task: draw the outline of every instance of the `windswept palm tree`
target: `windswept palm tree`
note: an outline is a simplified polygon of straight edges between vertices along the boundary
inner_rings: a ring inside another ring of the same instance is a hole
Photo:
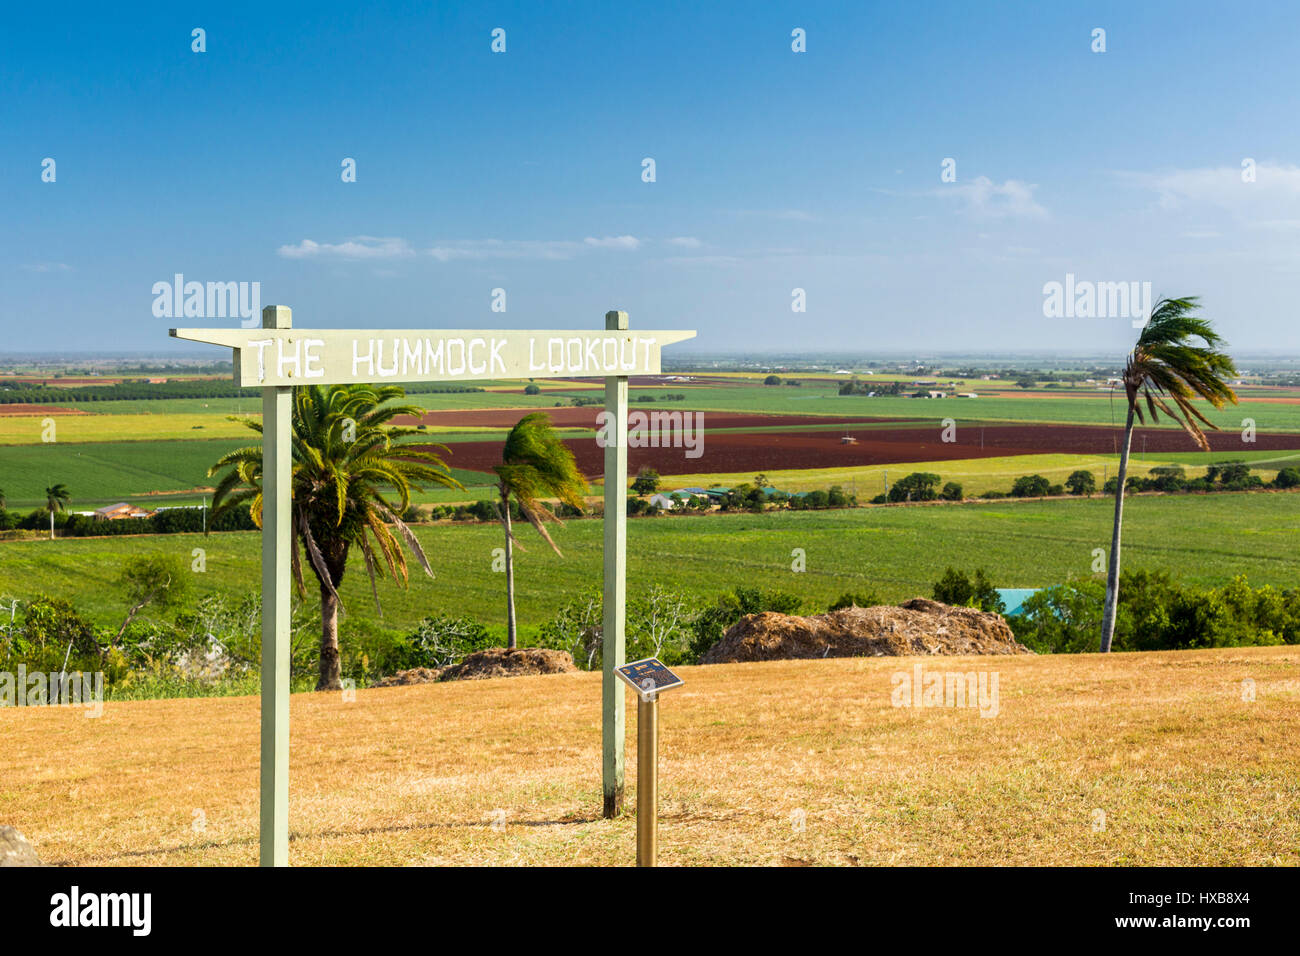
[[[66,505],[70,500],[70,493],[65,484],[60,483],[46,488],[45,492],[47,497],[46,506],[50,519],[50,538],[54,540],[54,516],[56,512],[62,512],[66,510]]]
[[[423,414],[418,406],[389,404],[406,393],[400,386],[338,385],[302,387],[294,389],[292,424],[292,569],[299,596],[306,596],[300,548],[305,552],[320,589],[322,628],[317,690],[337,689],[342,685],[338,635],[339,592],[351,548],[361,551],[377,608],[380,604],[375,579],[386,571],[405,585],[408,577],[406,559],[400,543],[404,542],[431,578],[433,573],[417,539],[401,517],[409,507],[411,490],[423,490],[421,482],[460,488],[440,457],[426,447],[413,447],[408,440],[422,435],[418,429],[387,425],[395,416]],[[229,468],[215,488],[212,517],[246,502],[255,523],[261,527],[263,502],[261,482],[262,447],[249,446],[224,455],[209,471],[210,476]],[[260,434],[262,422],[232,417]],[[397,495],[396,502],[384,497],[389,490]]]
[[[1117,610],[1123,506],[1131,440],[1135,419],[1145,425],[1144,404],[1154,424],[1160,411],[1181,425],[1204,451],[1211,450],[1201,424],[1217,429],[1192,403],[1198,396],[1219,410],[1228,402],[1237,403],[1237,397],[1225,379],[1237,376],[1233,360],[1220,348],[1224,344],[1208,320],[1193,316],[1200,302],[1194,297],[1159,300],[1127,359],[1122,379],[1126,394],[1128,409],[1120,460],[1100,650],[1110,652]],[[1202,345],[1191,344],[1197,338]]]
[[[499,480],[499,513],[505,533],[505,562],[507,597],[507,648],[515,649],[517,636],[514,598],[513,547],[517,542],[512,531],[510,507],[512,497],[518,503],[521,515],[532,524],[557,554],[561,553],[545,527],[546,522],[561,522],[542,498],[555,497],[581,511],[588,485],[577,468],[572,451],[555,434],[549,416],[542,412],[527,414],[512,428],[505,442],[502,464],[494,467]]]

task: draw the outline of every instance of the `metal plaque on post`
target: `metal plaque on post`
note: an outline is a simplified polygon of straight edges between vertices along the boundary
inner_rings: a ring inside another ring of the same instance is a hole
[[[637,866],[652,867],[657,865],[657,759],[658,737],[658,694],[682,686],[683,681],[656,658],[646,658],[617,667],[616,674],[638,694],[638,768],[637,791]]]

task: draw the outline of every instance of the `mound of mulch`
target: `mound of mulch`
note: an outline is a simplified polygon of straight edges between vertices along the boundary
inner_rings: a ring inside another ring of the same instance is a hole
[[[444,669],[441,680],[489,679],[494,678],[565,673],[578,671],[570,652],[545,648],[528,647],[512,649],[493,648],[469,654],[460,664]]]
[[[770,612],[744,616],[704,655],[703,664],[839,657],[932,655],[984,655],[1032,653],[1017,641],[1002,616],[965,607],[955,607],[919,597],[897,606],[852,607],[806,618]]]
[[[422,667],[401,671],[383,678],[370,685],[373,688],[411,685],[438,682],[441,678],[444,668],[426,668]]]

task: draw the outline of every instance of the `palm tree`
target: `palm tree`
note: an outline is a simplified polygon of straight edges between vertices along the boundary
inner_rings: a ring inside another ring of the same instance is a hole
[[[66,511],[65,506],[70,500],[70,494],[65,484],[60,483],[46,488],[45,492],[47,497],[46,508],[50,517],[50,538],[54,540],[54,513]]]
[[[401,386],[338,385],[294,388],[292,424],[292,569],[299,596],[306,594],[299,548],[304,549],[320,589],[322,626],[317,691],[342,687],[338,635],[339,593],[350,551],[354,546],[362,553],[377,608],[379,601],[375,578],[387,572],[407,583],[407,563],[400,543],[404,542],[431,578],[433,574],[420,544],[401,516],[409,508],[411,490],[423,491],[420,481],[461,489],[438,454],[406,441],[421,434],[417,429],[388,426],[394,416],[423,414],[418,406],[388,404],[405,393]],[[260,527],[263,503],[261,483],[262,449],[252,445],[226,454],[209,471],[209,476],[229,467],[215,489],[212,517],[246,502],[255,523]],[[261,434],[262,422],[231,417]],[[396,491],[397,502],[385,498],[385,490]]]
[[[507,598],[508,649],[516,648],[516,620],[514,600],[513,546],[517,541],[512,532],[510,506],[512,496],[518,504],[521,515],[531,523],[558,555],[560,551],[544,526],[547,521],[560,523],[559,519],[546,503],[541,500],[543,496],[555,497],[581,511],[588,485],[577,468],[572,451],[555,435],[549,416],[541,411],[524,416],[510,431],[503,450],[503,464],[493,467],[499,479],[499,513],[505,533],[505,562]]]
[[[1192,315],[1200,302],[1195,296],[1158,301],[1127,359],[1122,379],[1126,391],[1128,410],[1120,461],[1100,649],[1103,654],[1111,649],[1117,609],[1123,505],[1131,439],[1135,421],[1146,423],[1141,403],[1145,404],[1153,423],[1158,421],[1158,410],[1180,424],[1205,452],[1211,449],[1200,424],[1219,429],[1191,404],[1198,395],[1220,410],[1226,402],[1237,403],[1237,396],[1224,379],[1237,376],[1233,360],[1219,348],[1223,343],[1209,321]],[[1191,344],[1193,339],[1201,339],[1201,346]]]

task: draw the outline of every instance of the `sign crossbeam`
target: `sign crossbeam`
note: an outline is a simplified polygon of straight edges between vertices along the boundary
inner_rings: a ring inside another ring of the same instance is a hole
[[[624,783],[624,702],[614,674],[624,660],[626,574],[627,398],[628,376],[660,374],[661,347],[694,337],[694,330],[629,330],[626,311],[606,313],[606,330],[353,330],[292,328],[291,311],[282,305],[263,308],[261,329],[170,329],[173,338],[233,348],[236,384],[261,389],[263,400],[263,460],[264,492],[263,539],[261,754],[261,864],[268,867],[288,864],[289,747],[289,616],[291,531],[291,398],[293,385],[594,377],[605,379],[606,407],[611,414],[605,459],[604,662],[602,718],[602,777],[605,816],[621,812]]]
[[[661,347],[694,337],[693,330],[557,330],[535,331],[505,330],[378,330],[262,328],[258,329],[176,329],[169,330],[175,338],[235,348],[235,381],[246,388],[318,384],[628,376],[660,374]]]

